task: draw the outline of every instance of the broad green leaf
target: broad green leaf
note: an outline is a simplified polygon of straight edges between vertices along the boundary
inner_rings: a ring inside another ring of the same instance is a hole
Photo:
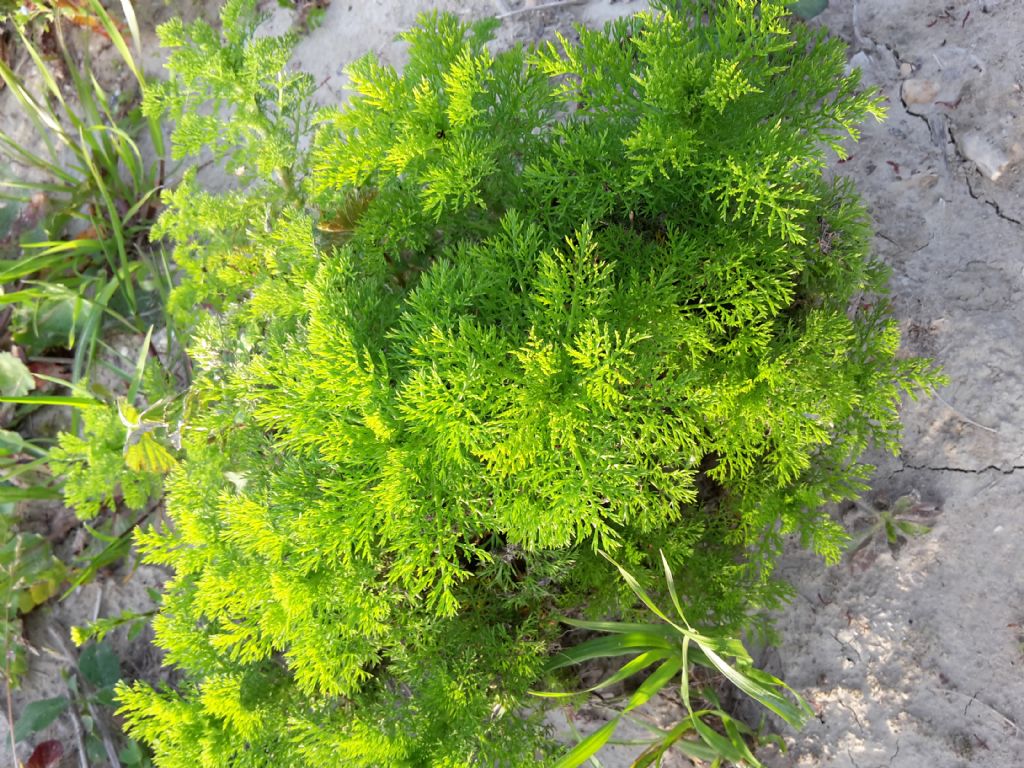
[[[124,764],[128,766],[142,765],[144,755],[137,741],[129,741],[127,745],[121,749],[118,755],[119,760]]]
[[[9,352],[0,352],[0,395],[18,397],[27,395],[31,390],[35,389],[35,381],[28,367],[19,359]]]
[[[176,466],[177,461],[167,448],[160,444],[151,433],[146,432],[138,435],[137,441],[133,444],[126,446],[124,455],[126,465],[133,470],[139,472],[151,472],[163,474],[168,472]]]
[[[8,430],[0,429],[0,454],[9,455],[14,453],[18,453],[24,450],[27,444],[23,437],[17,432]]]
[[[107,643],[99,642],[88,646],[81,654],[79,658],[79,670],[85,679],[97,688],[104,688],[115,685],[121,678],[120,660],[117,655]]]
[[[791,12],[806,21],[815,17],[824,11],[828,6],[828,0],[793,0],[788,5]]]
[[[14,728],[14,741],[22,741],[53,723],[68,707],[70,703],[68,697],[61,696],[32,702],[25,707]]]
[[[931,531],[931,526],[904,520],[897,520],[895,523],[897,528],[904,533],[910,536],[917,536],[925,534]]]

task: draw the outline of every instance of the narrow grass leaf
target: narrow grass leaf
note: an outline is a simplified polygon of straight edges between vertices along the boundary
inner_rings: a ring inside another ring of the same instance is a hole
[[[692,714],[692,708],[690,700],[689,679],[689,655],[690,637],[684,637],[682,643],[681,654],[682,672],[680,684],[680,691],[682,700],[687,711]]]
[[[783,696],[761,685],[735,669],[708,647],[701,648],[714,666],[738,688],[778,715],[789,724],[795,728],[800,728],[806,721],[810,714],[810,709],[803,700],[799,699],[801,706],[795,705]]]
[[[688,629],[690,626],[686,620],[678,594],[675,587],[673,574],[663,551],[659,550],[660,557],[662,562],[670,597],[680,619]]]
[[[743,752],[734,745],[731,740],[720,734],[705,723],[698,717],[693,720],[694,727],[707,745],[716,752],[716,756],[738,764],[745,759]],[[755,760],[752,765],[761,767],[761,763]]]
[[[143,378],[145,371],[146,362],[148,358],[154,327],[151,324],[140,347],[133,374],[126,397],[129,402],[134,402]]]
[[[0,402],[41,406],[46,405],[69,406],[78,408],[102,406],[104,404],[94,398],[74,396],[46,395],[34,395],[36,396],[12,397],[0,397]]]
[[[59,489],[42,486],[33,486],[22,488],[11,486],[0,486],[0,503],[8,503],[31,500],[39,500],[56,499],[61,497],[61,493]]]
[[[578,745],[556,762],[553,768],[577,768],[588,760],[600,750],[609,741],[617,726],[620,719],[616,718],[582,740]]]
[[[623,711],[628,712],[644,704],[660,691],[674,676],[680,672],[682,663],[680,658],[676,657],[666,661],[645,680],[632,695]]]
[[[678,638],[678,633],[668,625],[639,623],[581,620],[568,617],[561,617],[560,621],[571,626],[598,631],[619,634],[635,632],[659,634],[670,640]]]
[[[120,31],[104,7],[100,4],[99,0],[89,0],[89,5],[92,11],[100,21],[114,46],[142,88],[145,84],[145,81]],[[137,34],[137,22],[136,27],[132,32],[133,35]],[[133,23],[129,20],[129,29]],[[129,18],[134,20],[134,13]],[[126,4],[122,0],[122,7]]]
[[[632,633],[591,639],[571,648],[560,651],[552,657],[546,669],[549,672],[596,658],[635,654],[653,650],[672,651],[674,646],[658,635],[639,633]]]
[[[677,628],[681,632],[686,632],[686,630],[676,624],[657,606],[635,578],[627,571],[608,555],[602,551],[600,554],[612,563],[618,570],[631,589],[645,604],[653,613],[666,622]]]

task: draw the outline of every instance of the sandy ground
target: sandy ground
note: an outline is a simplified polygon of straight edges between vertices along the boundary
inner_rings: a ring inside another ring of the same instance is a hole
[[[853,178],[875,219],[877,250],[892,268],[893,302],[907,353],[934,357],[952,381],[936,399],[906,406],[904,452],[896,459],[880,457],[874,488],[861,505],[835,510],[855,533],[878,521],[878,510],[910,498],[910,514],[935,528],[891,550],[881,534],[833,569],[796,549],[781,566],[799,594],[778,620],[781,645],[763,652],[763,662],[808,698],[818,716],[799,734],[782,729],[788,751],[765,747],[759,756],[772,768],[803,766],[922,768],[1018,768],[1024,764],[1024,357],[1024,50],[1023,0],[835,0],[818,20],[849,43],[851,60],[886,97],[890,115],[884,123],[867,125],[851,159],[832,170]],[[315,74],[321,103],[336,103],[346,95],[343,65],[368,51],[400,66],[405,48],[393,36],[413,23],[418,10],[448,9],[468,18],[508,13],[497,44],[541,38],[576,21],[595,23],[643,8],[642,1],[592,0],[549,8],[524,0],[333,0],[321,27],[302,38],[294,63]],[[639,748],[616,745],[600,754],[604,768],[626,767]],[[39,695],[55,668],[40,663],[20,700]],[[291,19],[268,2],[270,32],[286,29]],[[576,725],[585,732],[601,722],[599,710],[577,714]],[[655,705],[652,716],[664,722],[675,707],[669,700]],[[95,596],[79,595],[80,611],[94,611]],[[153,1],[152,13],[165,18],[173,9]],[[115,602],[106,586],[103,601]]]

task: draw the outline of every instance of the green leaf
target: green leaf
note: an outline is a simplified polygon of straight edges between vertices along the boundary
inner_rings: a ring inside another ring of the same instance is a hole
[[[132,444],[127,445],[124,453],[126,465],[133,470],[139,472],[151,472],[165,474],[176,466],[177,461],[167,448],[160,444],[151,433],[134,431],[128,437],[135,437],[136,441]]]
[[[894,522],[898,529],[909,536],[919,536],[927,533],[931,531],[932,527],[928,525],[916,523],[904,520],[898,520]]]
[[[778,715],[794,728],[800,728],[812,714],[809,706],[796,693],[797,704],[794,704],[780,694],[761,685],[728,664],[710,648],[702,646],[702,650],[717,669],[742,691]],[[788,690],[789,688],[779,681],[779,686]]]
[[[103,688],[115,685],[121,678],[120,662],[118,656],[106,642],[100,642],[88,646],[82,653],[79,659],[79,670],[85,679],[97,688]]]
[[[788,6],[791,12],[795,15],[806,21],[815,17],[824,11],[828,6],[828,0],[793,0]]]
[[[0,395],[18,397],[27,395],[29,391],[35,389],[35,381],[28,367],[19,359],[9,352],[0,352]]]
[[[591,639],[573,647],[560,651],[551,658],[545,671],[550,672],[568,666],[574,665],[590,659],[624,655],[632,655],[654,650],[673,650],[675,646],[659,634],[635,632],[626,634]]]
[[[68,707],[70,703],[69,699],[64,696],[34,701],[27,705],[16,723],[14,730],[14,737],[16,741],[22,741],[53,723]]]
[[[14,397],[0,397],[0,402],[4,402],[33,405],[53,405],[60,406],[65,405],[79,408],[103,406],[103,403],[93,398],[76,396],[36,395],[38,396]]]
[[[534,696],[549,698],[564,698],[578,695],[582,693],[590,693],[609,686],[626,679],[639,672],[658,661],[668,658],[668,652],[663,650],[646,652],[639,655],[625,664],[615,673],[596,685],[583,691],[565,692],[531,692]]]
[[[607,742],[614,732],[619,722],[619,717],[611,721],[579,742],[572,750],[556,762],[553,768],[577,768],[597,753]]]
[[[653,613],[667,623],[675,627],[681,632],[687,632],[684,628],[676,624],[655,604],[651,598],[634,577],[607,554],[603,552],[599,553],[615,566],[632,590],[644,603]]]
[[[61,494],[60,489],[41,486],[32,486],[23,488],[14,486],[0,486],[0,503],[16,501],[48,499],[54,499],[61,498]]]
[[[892,519],[887,516],[884,521],[884,527],[887,539],[890,544],[894,544],[898,543],[899,538]]]
[[[680,599],[676,590],[674,580],[673,574],[666,557],[663,551],[659,551],[671,600],[680,620],[689,628],[689,624],[687,623]]]
[[[19,453],[25,448],[27,444],[23,437],[18,433],[13,431],[0,429],[0,453],[8,455],[14,453]]]
[[[715,751],[716,756],[737,763],[745,759],[744,750],[740,749],[728,738],[720,734],[697,717],[693,721],[694,727],[708,746]],[[753,765],[760,766],[761,764],[755,760]]]
[[[95,701],[102,706],[111,707],[116,704],[116,700],[115,691],[113,686],[106,686],[97,691],[94,696]]]
[[[670,641],[675,640],[679,634],[669,625],[604,621],[594,621],[574,619],[569,617],[563,617],[559,620],[571,626],[587,629],[617,634],[638,633],[661,636]]]
[[[627,712],[644,704],[660,691],[671,680],[680,672],[682,665],[681,658],[676,657],[668,660],[664,663],[642,683],[630,698],[627,705],[623,711]]]
[[[125,747],[121,749],[118,755],[121,762],[126,765],[131,766],[141,765],[144,757],[142,750],[138,742],[131,740]]]
[[[630,768],[648,768],[653,765],[660,766],[662,757],[672,748],[688,757],[710,763],[720,757],[717,751],[701,742],[687,740],[682,737],[695,730],[694,723],[696,718],[706,713],[702,711],[683,719],[667,732],[663,733],[657,742],[642,753],[634,762]]]

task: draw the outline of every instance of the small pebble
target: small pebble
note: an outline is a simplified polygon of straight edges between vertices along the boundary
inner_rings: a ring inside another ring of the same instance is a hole
[[[992,181],[997,181],[1011,164],[1010,158],[990,142],[986,137],[975,131],[970,131],[960,138],[960,150],[964,157],[974,163],[980,172]]]
[[[913,66],[908,62],[901,62],[899,69],[899,74],[901,79],[908,79],[913,72]]]
[[[939,85],[935,81],[922,78],[912,78],[904,80],[902,87],[902,99],[907,104],[922,104],[931,102],[939,92]]]

